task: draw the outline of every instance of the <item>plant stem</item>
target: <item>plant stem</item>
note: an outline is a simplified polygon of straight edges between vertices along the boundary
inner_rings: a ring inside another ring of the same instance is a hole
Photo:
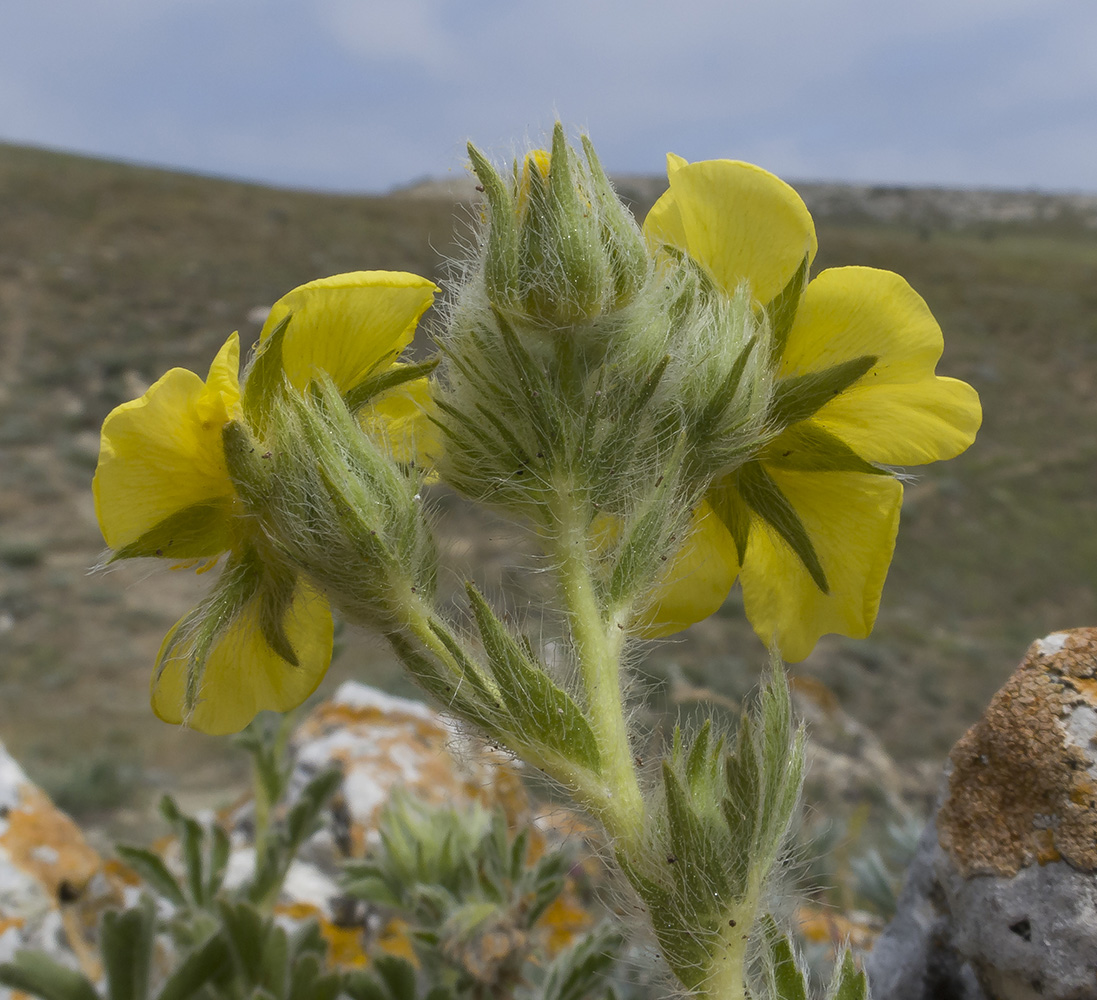
[[[625,632],[616,621],[607,620],[599,603],[590,563],[592,544],[587,528],[587,521],[576,508],[569,483],[556,491],[559,502],[553,505],[556,529],[551,538],[576,653],[585,690],[588,712],[602,760],[602,773],[610,794],[604,805],[596,810],[598,817],[616,843],[616,849],[632,855],[643,840],[644,806],[628,737],[620,675]]]

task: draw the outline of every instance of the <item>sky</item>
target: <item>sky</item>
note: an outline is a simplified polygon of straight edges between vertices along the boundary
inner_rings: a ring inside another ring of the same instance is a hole
[[[668,150],[692,160],[725,157],[749,160],[792,180],[1097,192],[1097,0],[552,0],[49,0],[6,0],[0,8],[0,140],[312,190],[383,192],[425,177],[455,177],[465,171],[468,140],[500,159],[540,144],[556,118],[590,135],[610,173],[662,173]]]

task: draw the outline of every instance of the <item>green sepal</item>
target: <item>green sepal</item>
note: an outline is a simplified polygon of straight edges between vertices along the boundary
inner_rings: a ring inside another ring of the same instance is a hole
[[[212,558],[231,548],[233,540],[232,519],[235,498],[229,495],[195,503],[174,513],[147,531],[138,539],[116,550],[110,557],[110,562],[128,558],[153,557],[176,559]]]
[[[599,207],[603,242],[614,284],[616,308],[620,308],[632,301],[644,286],[650,272],[651,265],[645,242],[632,214],[616,195],[588,136],[583,134],[581,140],[589,171],[592,199]]]
[[[808,532],[795,509],[760,462],[754,461],[744,465],[736,472],[736,480],[739,492],[746,504],[772,527],[800,560],[816,585],[825,594],[829,594],[829,583]]]
[[[16,953],[14,961],[0,964],[0,983],[14,990],[19,990],[46,1000],[100,1000],[99,995],[92,983],[82,973],[62,966],[43,952],[21,950]]]
[[[283,389],[285,382],[285,374],[283,360],[283,347],[285,334],[292,317],[291,313],[285,316],[272,331],[270,335],[260,346],[247,373],[241,398],[241,406],[244,416],[251,428],[261,434],[267,427],[276,397]]]
[[[848,445],[838,437],[817,423],[807,419],[788,428],[762,452],[760,457],[768,466],[796,471],[819,472],[852,472],[888,476],[892,474],[864,460]]]
[[[697,426],[702,433],[720,425],[721,419],[737,398],[744,371],[758,343],[758,337],[754,336],[744,345],[720,387],[713,395],[697,421]]]
[[[776,385],[768,417],[773,424],[782,429],[812,416],[825,404],[849,388],[874,367],[879,356],[863,355],[831,366],[821,371],[781,379]]]
[[[803,262],[781,292],[765,306],[764,310],[769,321],[771,337],[770,348],[770,359],[772,365],[778,363],[784,351],[804,290],[807,286],[810,262],[809,256],[805,255]]]
[[[515,733],[524,743],[544,746],[563,757],[595,772],[600,769],[600,756],[593,730],[579,707],[567,692],[560,688],[539,665],[528,646],[524,647],[514,639],[492,611],[478,590],[470,583],[466,588],[489,663],[508,711],[515,724]]]
[[[519,239],[514,201],[505,182],[476,147],[469,143],[467,149],[475,172],[483,188],[490,212],[490,224],[485,251],[485,280],[490,300],[497,305],[510,305],[516,296],[518,288],[517,276]]]
[[[263,584],[258,593],[260,630],[266,643],[272,650],[293,667],[297,667],[301,664],[285,629],[285,623],[298,583],[296,575],[282,567],[269,563],[262,566]]]
[[[435,357],[422,362],[392,365],[377,373],[368,375],[344,394],[344,401],[347,409],[354,413],[380,395],[410,382],[429,376],[440,363],[441,357]],[[380,362],[374,367],[374,371],[381,366]]]
[[[746,550],[749,537],[751,517],[750,510],[736,486],[736,476],[730,475],[717,480],[706,495],[706,499],[716,515],[728,530],[736,546],[738,562],[742,565],[746,557]]]

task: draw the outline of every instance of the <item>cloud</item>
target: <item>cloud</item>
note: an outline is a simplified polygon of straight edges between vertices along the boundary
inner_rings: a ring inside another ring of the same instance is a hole
[[[801,176],[950,184],[1032,184],[1092,188],[1092,109],[1097,103],[1097,6],[1090,0],[929,0],[893,6],[867,0],[772,0],[767,4],[729,4],[724,0],[635,0],[630,4],[561,0],[551,5],[491,0],[39,0],[34,4],[7,4],[0,13],[0,35],[9,41],[0,72],[0,137],[312,187],[383,189],[411,178],[460,166],[466,138],[505,154],[550,128],[554,115],[589,129],[611,171],[660,171],[668,148],[693,158],[727,155],[758,160],[777,171]]]

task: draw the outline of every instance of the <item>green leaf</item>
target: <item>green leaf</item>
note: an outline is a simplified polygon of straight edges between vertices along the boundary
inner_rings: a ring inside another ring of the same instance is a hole
[[[843,954],[842,961],[836,973],[834,981],[827,995],[829,1000],[868,1000],[869,995],[867,978],[864,972],[856,967],[851,952],[847,949]]]
[[[760,462],[754,461],[746,464],[737,471],[736,478],[739,492],[746,504],[772,527],[800,560],[816,585],[825,594],[829,594],[829,584],[813,544],[803,523],[792,505]]]
[[[100,949],[111,1000],[147,1000],[155,929],[155,904],[147,896],[137,907],[124,911],[108,911],[103,916],[100,929],[101,938]]]
[[[821,371],[782,379],[776,385],[768,417],[772,423],[782,429],[812,416],[826,403],[850,387],[871,370],[878,360],[878,356],[864,355],[833,365]]]
[[[685,897],[683,904],[685,913],[697,921],[713,916],[720,917],[732,901],[733,887],[727,877],[727,840],[715,824],[704,822],[681,780],[669,763],[663,760],[663,774],[668,823],[673,859],[667,861]]]
[[[389,955],[379,955],[374,959],[373,966],[388,990],[392,1000],[416,1000],[416,979],[414,967],[405,959]]]
[[[189,894],[192,902],[199,907],[202,903],[204,884],[204,869],[202,851],[205,839],[204,832],[200,824],[191,817],[184,817],[176,824],[184,865],[184,873]]]
[[[231,850],[231,843],[228,835],[219,823],[214,823],[210,830],[211,838],[207,875],[201,905],[205,907],[210,906],[217,894],[222,888]]]
[[[186,906],[186,898],[174,876],[169,871],[162,858],[147,849],[118,845],[116,851],[120,859],[135,871],[140,878],[156,893],[177,906]]]
[[[725,771],[727,796],[722,803],[722,811],[729,831],[732,848],[731,855],[727,862],[729,880],[735,895],[742,896],[746,890],[750,861],[756,847],[759,809],[759,771],[750,716],[743,713],[736,736],[736,749],[726,760]]]
[[[122,559],[144,557],[157,557],[182,560],[214,557],[230,549],[233,542],[231,518],[235,497],[228,495],[193,504],[176,512],[145,532],[141,537],[115,551],[110,558],[110,562]]]
[[[855,472],[888,476],[889,472],[862,459],[842,440],[816,423],[807,420],[789,427],[762,453],[761,458],[768,466],[798,471],[819,472]]]
[[[48,1000],[101,1000],[93,985],[83,974],[60,965],[44,953],[22,950],[16,953],[14,962],[0,964],[0,984]]]
[[[263,952],[268,929],[258,911],[246,903],[234,904],[223,901],[220,906],[221,919],[227,935],[234,963],[249,984],[261,983]]]
[[[292,317],[292,313],[286,316],[274,329],[255,355],[246,377],[241,400],[241,406],[246,420],[256,432],[263,433],[268,423],[276,395],[283,390],[285,379],[283,359],[283,346],[285,334]]]
[[[691,791],[695,794],[702,788],[704,779],[708,776],[711,765],[709,753],[709,748],[712,726],[712,719],[706,719],[701,729],[695,738],[686,762],[686,780]]]
[[[540,1000],[583,1000],[592,995],[595,989],[602,986],[624,943],[625,936],[616,926],[603,924],[583,936],[574,944],[555,958],[549,966],[541,992]]]
[[[588,769],[598,771],[600,764],[600,756],[594,734],[585,716],[569,694],[559,687],[535,661],[529,651],[516,642],[472,584],[467,584],[466,588],[488,660],[516,729],[515,735],[525,743],[535,746],[539,744]]]
[[[775,926],[767,928],[772,966],[772,972],[775,989],[775,1000],[807,1000],[807,985],[804,974],[798,966],[788,936],[776,931]],[[768,923],[772,924],[772,920],[767,918]]]
[[[186,956],[166,980],[156,1000],[192,1000],[206,983],[221,976],[229,969],[231,962],[228,947],[223,936],[219,933],[209,938],[204,944]]]

